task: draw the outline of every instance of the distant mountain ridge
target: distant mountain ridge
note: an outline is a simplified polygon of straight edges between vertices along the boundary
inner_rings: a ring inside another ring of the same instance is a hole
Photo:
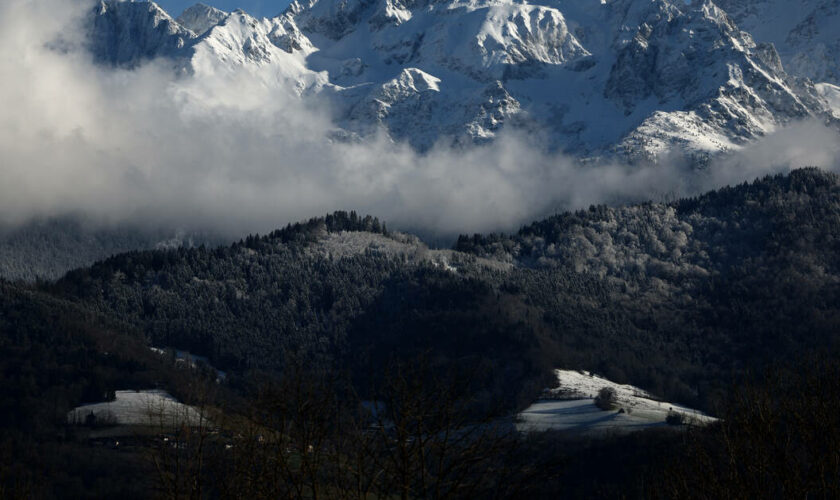
[[[117,227],[99,227],[71,217],[37,219],[18,227],[0,230],[0,279],[34,282],[39,279],[52,280],[59,278],[72,269],[88,265],[112,255],[134,250],[200,245],[206,243],[220,243],[221,237],[205,234],[188,234],[184,232],[146,229],[129,225]]]
[[[187,10],[176,20],[152,2],[100,1],[91,20],[91,51],[100,63],[130,67],[153,58],[168,58],[179,71],[210,80],[221,73],[244,73],[274,89],[302,97],[321,96],[333,103],[334,120],[346,140],[358,140],[384,129],[393,140],[406,141],[422,152],[442,140],[445,144],[474,144],[493,140],[503,128],[539,132],[549,148],[585,157],[616,156],[632,160],[650,160],[676,150],[699,159],[739,147],[790,122],[808,118],[835,121],[829,98],[802,75],[785,71],[787,63],[770,43],[758,43],[726,12],[710,1],[683,2],[674,0],[592,0],[525,3],[518,0],[436,1],[364,0],[294,2],[286,11],[271,19],[257,19],[240,10],[229,14],[200,4]],[[829,69],[804,76],[834,74]]]

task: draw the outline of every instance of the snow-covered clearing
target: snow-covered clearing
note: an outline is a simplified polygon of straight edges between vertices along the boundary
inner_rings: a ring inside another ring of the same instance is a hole
[[[648,393],[634,386],[619,384],[585,371],[555,370],[558,380],[558,387],[546,391],[546,397],[536,402],[517,416],[517,429],[523,432],[544,431],[548,430],[569,431],[577,434],[622,433],[653,427],[668,425],[665,420],[671,412],[681,414],[684,423],[699,425],[707,424],[715,419],[699,411],[670,403],[656,400]],[[616,394],[615,410],[603,411],[595,405],[595,397],[601,389],[607,387],[612,388]]]
[[[333,259],[340,259],[369,252],[380,255],[384,255],[412,263],[429,263],[434,266],[451,272],[456,273],[468,262],[490,269],[500,271],[509,271],[512,267],[512,263],[467,255],[450,249],[432,249],[425,243],[415,236],[392,231],[388,236],[366,232],[345,231],[330,233],[325,233],[321,236],[316,244],[310,250]]]
[[[170,427],[185,424],[194,426],[202,424],[202,415],[195,408],[181,403],[165,391],[159,390],[146,390],[140,391],[127,390],[115,392],[116,397],[114,401],[82,405],[70,411],[67,418],[69,423],[78,424],[85,424],[90,414],[94,415],[96,424],[160,426]]]

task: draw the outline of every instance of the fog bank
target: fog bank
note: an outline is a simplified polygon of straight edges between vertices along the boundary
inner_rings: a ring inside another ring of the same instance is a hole
[[[17,226],[35,218],[76,214],[101,224],[138,223],[149,226],[218,231],[233,236],[267,230],[339,209],[375,214],[394,227],[409,227],[433,236],[509,229],[559,210],[579,208],[598,203],[618,203],[690,194],[803,166],[818,166],[833,170],[840,166],[840,134],[815,122],[792,125],[696,173],[678,160],[647,167],[612,164],[580,166],[574,159],[546,153],[539,144],[513,133],[503,134],[491,145],[466,150],[437,147],[422,155],[380,136],[357,144],[330,140],[335,129],[325,103],[308,101],[266,87],[241,75],[200,80],[185,76],[176,79],[164,63],[149,63],[131,71],[96,67],[84,47],[82,16],[90,4],[77,0],[4,0],[0,6],[0,177],[0,226]]]

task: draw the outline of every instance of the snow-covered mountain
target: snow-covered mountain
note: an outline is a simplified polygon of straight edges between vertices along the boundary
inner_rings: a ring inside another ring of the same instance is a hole
[[[814,81],[840,84],[840,0],[718,0],[720,4],[742,28],[751,32],[757,41],[774,43],[787,70],[792,73],[809,78]]]
[[[199,3],[185,10],[177,19],[178,24],[190,30],[196,35],[202,35],[210,29],[219,24],[228,17],[228,13],[216,8]]]
[[[152,58],[167,58],[179,72],[210,80],[220,74],[245,73],[271,88],[304,98],[321,95],[332,103],[333,119],[345,138],[364,138],[384,129],[393,140],[406,141],[421,152],[438,143],[469,144],[492,140],[503,127],[543,135],[549,148],[589,157],[616,154],[633,159],[652,159],[676,149],[697,158],[737,148],[791,121],[816,116],[830,121],[832,91],[785,71],[784,60],[771,43],[759,43],[711,1],[653,0],[463,0],[309,0],[294,2],[286,11],[271,19],[257,19],[240,10],[229,14],[200,4],[186,10],[176,21],[154,3],[103,1],[95,9],[92,24],[91,48],[98,62],[130,67]],[[745,13],[754,2],[728,0],[743,20],[754,19]],[[828,4],[822,0],[802,0],[806,3]],[[831,36],[827,28],[820,39]]]
[[[176,20],[153,2],[102,1],[98,4],[93,21],[90,47],[96,61],[123,67],[132,67],[155,58],[171,59],[174,67],[179,73],[188,73],[198,78],[211,79],[223,74],[242,72],[261,79],[268,85],[299,94],[308,89],[319,89],[328,83],[328,74],[307,68],[307,58],[315,49],[304,34],[300,33],[290,15],[283,15],[270,19],[256,19],[241,11],[231,14],[200,4],[189,8]]]

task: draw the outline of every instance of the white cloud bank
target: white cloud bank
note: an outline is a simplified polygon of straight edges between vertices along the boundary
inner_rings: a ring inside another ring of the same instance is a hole
[[[789,127],[712,166],[700,176],[675,162],[648,168],[614,165],[581,167],[567,157],[544,154],[538,146],[510,133],[489,146],[467,150],[435,149],[423,155],[380,138],[360,144],[335,143],[326,139],[333,128],[324,110],[244,78],[175,79],[168,69],[152,63],[131,71],[96,67],[83,49],[81,17],[89,5],[81,0],[4,0],[0,4],[0,225],[17,225],[35,217],[80,214],[104,223],[139,222],[153,226],[223,231],[233,235],[266,230],[340,208],[378,215],[392,226],[409,227],[434,235],[509,229],[559,209],[584,207],[590,204],[656,198],[668,194],[688,194],[810,164],[834,170],[840,163],[840,135],[813,122]],[[59,38],[66,50],[48,49]]]

